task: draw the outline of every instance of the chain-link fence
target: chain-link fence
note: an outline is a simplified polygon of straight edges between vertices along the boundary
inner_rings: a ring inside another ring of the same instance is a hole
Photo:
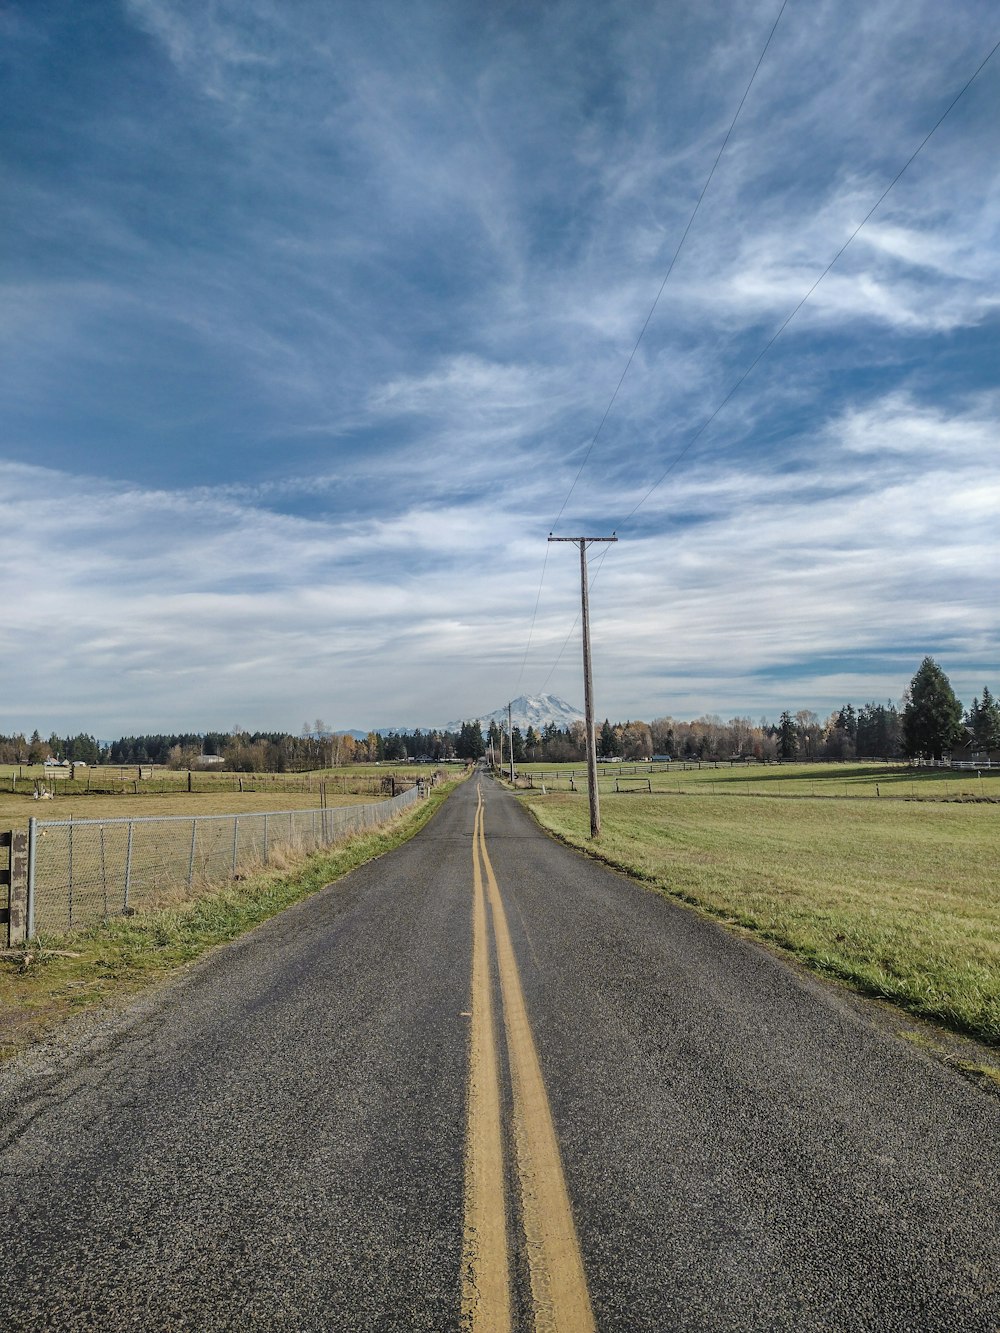
[[[306,810],[215,816],[188,816],[30,822],[28,868],[28,937],[38,932],[60,933],[141,908],[186,896],[198,888],[228,879],[257,866],[281,863],[283,852],[302,853],[339,842],[353,833],[377,827],[423,796],[419,785],[376,803]]]

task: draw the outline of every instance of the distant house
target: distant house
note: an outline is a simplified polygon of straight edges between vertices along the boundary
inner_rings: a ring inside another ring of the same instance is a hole
[[[1000,767],[1000,749],[985,750],[976,745],[970,731],[963,742],[952,747],[949,758],[953,765],[965,765],[989,767]]]
[[[203,754],[198,756],[195,762],[195,766],[200,767],[211,767],[223,764],[225,761],[223,756],[217,755]]]

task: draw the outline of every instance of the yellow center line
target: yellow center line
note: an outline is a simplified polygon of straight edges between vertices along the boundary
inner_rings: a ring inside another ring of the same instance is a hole
[[[513,1098],[514,1136],[533,1309],[535,1333],[591,1333],[595,1327],[560,1151],[511,941],[506,915],[486,844],[483,800],[480,792],[474,838],[485,869],[500,978]],[[483,890],[477,862],[474,877],[479,895]]]
[[[476,1333],[510,1333],[511,1315],[498,1065],[492,1005],[485,900],[477,846],[482,817],[482,800],[480,795],[473,840],[474,903],[470,1062],[465,1180],[465,1203],[463,1252],[462,1327]]]

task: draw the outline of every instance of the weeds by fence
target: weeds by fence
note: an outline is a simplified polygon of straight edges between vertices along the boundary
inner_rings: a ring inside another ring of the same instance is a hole
[[[27,937],[40,933],[61,933],[182,896],[255,867],[280,863],[286,853],[298,854],[334,844],[353,833],[377,827],[423,797],[423,786],[414,786],[387,800],[369,804],[303,810],[233,815],[153,817],[62,821],[33,819],[29,822],[27,884]]]

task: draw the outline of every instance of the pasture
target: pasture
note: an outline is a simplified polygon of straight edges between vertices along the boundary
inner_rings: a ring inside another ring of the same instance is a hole
[[[912,767],[908,765],[871,762],[763,764],[707,760],[652,764],[647,761],[597,765],[599,791],[614,793],[616,780],[628,787],[634,778],[649,779],[654,793],[740,795],[799,798],[846,797],[916,801],[957,801],[1000,800],[1000,769],[967,770]],[[572,764],[521,764],[516,771],[538,788],[544,783],[546,790],[569,790],[572,776],[577,788],[586,790],[586,764],[579,762]]]
[[[0,828],[24,827],[31,816],[44,820],[125,818],[129,817],[260,813],[281,810],[305,810],[370,802],[391,795],[395,789],[417,777],[429,778],[435,770],[435,765],[361,765],[302,773],[248,773],[197,771],[189,772],[149,766],[109,766],[77,769],[75,778],[68,777],[70,770],[27,766],[0,766]],[[51,799],[34,800],[36,781],[51,794]]]
[[[827,777],[812,765],[806,774],[791,776],[785,768],[752,773],[749,793],[746,774],[706,769],[665,779],[679,784],[673,791],[603,795],[601,806],[602,834],[591,843],[586,789],[579,793],[530,791],[520,794],[541,824],[566,840],[668,894],[785,949],[814,969],[990,1044],[1000,1045],[1000,886],[996,861],[1000,840],[1000,804],[964,801],[953,776],[930,774],[913,800],[902,777],[897,790],[902,800],[878,799],[868,789],[876,777],[832,771]]]
[[[34,799],[36,778],[12,777],[10,791],[0,790],[0,829],[23,830],[33,816],[38,820],[34,857],[33,925],[44,934],[77,929],[92,920],[202,892],[206,886],[256,867],[281,863],[307,849],[339,841],[370,825],[395,795],[404,801],[416,778],[432,771],[408,765],[405,772],[375,767],[302,774],[193,773],[189,791],[187,771],[133,769],[134,777],[126,781],[119,770],[83,769],[86,778],[65,776],[70,770],[48,770],[37,780],[48,799]]]

